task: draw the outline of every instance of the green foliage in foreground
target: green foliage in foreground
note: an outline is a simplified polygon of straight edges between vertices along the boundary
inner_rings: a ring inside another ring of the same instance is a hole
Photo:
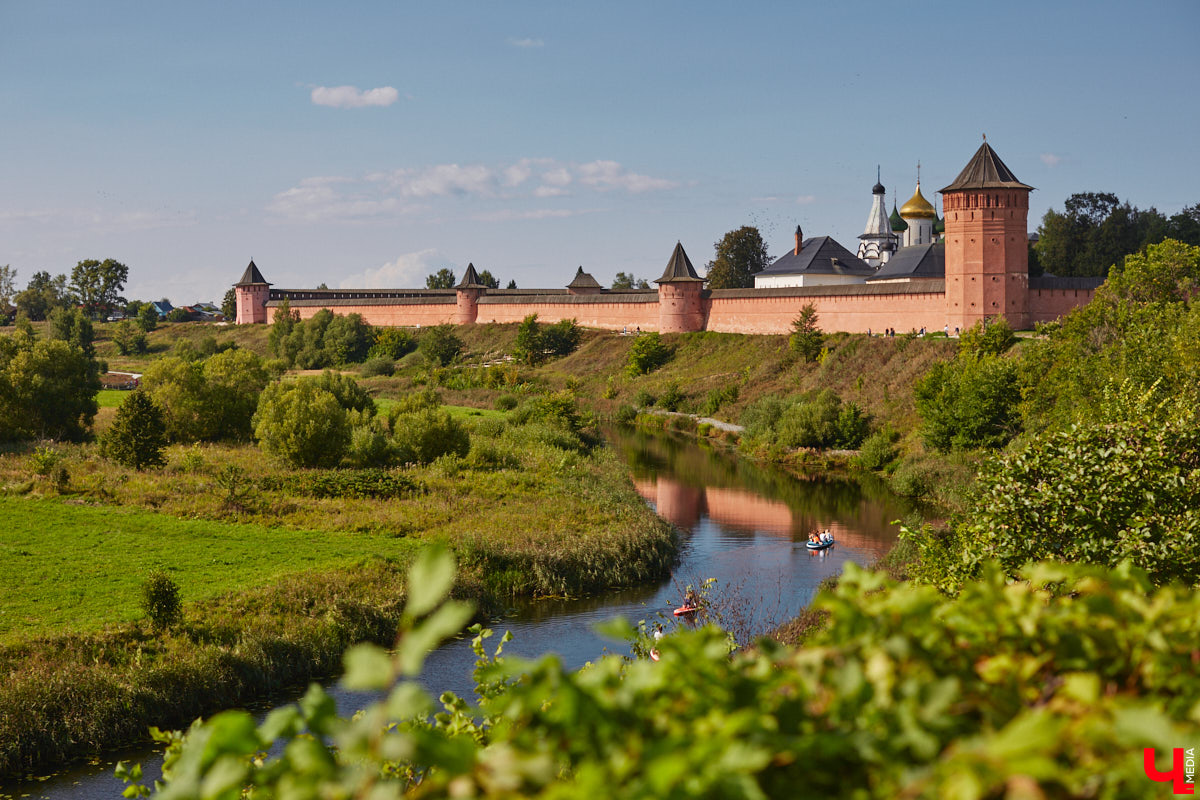
[[[1114,566],[1125,559],[1147,571],[1157,584],[1179,579],[1187,585],[1200,584],[1200,432],[1195,419],[1160,420],[1148,415],[1126,421],[1077,427],[1039,437],[988,466],[981,477],[972,510],[948,534],[912,533],[923,556],[915,570],[920,578],[950,590],[979,573],[983,563],[996,559],[1011,572],[1030,559],[1054,559]]]
[[[1139,570],[1033,565],[1015,583],[994,567],[952,599],[929,587],[899,585],[849,564],[837,588],[815,600],[830,623],[799,651],[764,643],[754,652],[727,657],[727,639],[716,629],[677,632],[659,643],[659,663],[607,656],[577,672],[565,671],[554,655],[532,662],[497,656],[478,667],[482,719],[453,694],[442,694],[442,712],[413,681],[429,648],[456,631],[470,612],[459,603],[438,604],[453,580],[453,562],[431,557],[415,567],[409,577],[410,594],[395,655],[367,645],[347,652],[344,684],[353,689],[384,689],[386,696],[352,719],[338,718],[333,700],[315,685],[298,705],[274,710],[259,727],[248,712],[230,710],[192,728],[183,740],[169,736],[161,797],[237,797],[245,788],[269,796],[322,797],[823,797],[1077,797],[1144,798],[1152,788],[1142,769],[1141,747],[1157,747],[1160,754],[1200,736],[1200,684],[1191,677],[1200,633],[1200,596],[1176,586],[1155,589]]]

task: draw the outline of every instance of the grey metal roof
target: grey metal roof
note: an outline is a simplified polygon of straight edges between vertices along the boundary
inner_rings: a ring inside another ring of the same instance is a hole
[[[457,289],[478,288],[485,289],[490,288],[481,282],[479,277],[472,263],[469,263],[461,281],[453,288]]]
[[[694,281],[701,281],[706,280],[698,276],[680,242],[678,242],[663,274],[655,283]]]
[[[1034,290],[1094,290],[1104,283],[1105,277],[1077,277],[1073,276],[1061,277],[1047,274],[1040,276],[1031,276],[1029,280],[1029,289]]]
[[[945,243],[931,243],[900,248],[879,270],[874,276],[867,280],[871,282],[902,278],[945,278]]]
[[[591,274],[585,272],[580,265],[574,278],[567,288],[576,289],[599,289],[603,288]]]
[[[236,286],[263,284],[270,285],[264,278],[252,260],[251,260],[248,265],[241,278],[235,285]]]
[[[806,274],[813,275],[822,274],[847,275],[867,277],[875,274],[875,270],[831,237],[823,236],[810,238],[804,241],[798,254],[794,250],[779,258],[767,268],[755,274],[757,276]]]
[[[960,190],[988,188],[1012,188],[1030,190],[1034,188],[1019,181],[990,146],[985,141],[956,179],[951,184],[940,190],[943,193]]]
[[[931,293],[943,294],[945,290],[945,279],[921,279],[902,283],[874,283],[827,285],[804,287],[778,287],[751,289],[709,290],[705,294],[713,299],[732,298],[776,297],[861,296],[874,296]]]

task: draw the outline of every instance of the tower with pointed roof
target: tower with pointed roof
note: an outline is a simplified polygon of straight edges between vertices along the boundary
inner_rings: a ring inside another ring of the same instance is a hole
[[[270,297],[270,283],[266,282],[255,263],[251,260],[240,279],[235,285],[236,307],[236,324],[268,323],[267,303]]]
[[[1003,315],[1014,329],[1029,328],[1028,223],[1029,196],[1033,188],[1019,181],[987,143],[986,139],[956,179],[942,190],[945,231],[945,275],[948,324],[964,330],[981,320]]]
[[[456,319],[457,324],[467,324],[474,323],[478,316],[478,298],[487,292],[488,287],[482,283],[472,263],[469,263],[463,277],[455,287],[457,308]]]
[[[702,297],[704,280],[698,276],[681,244],[678,241],[662,276],[654,282],[658,284],[659,312],[659,331],[667,333],[702,331],[706,325]]]
[[[873,200],[871,210],[863,233],[859,236],[860,242],[856,256],[873,267],[878,268],[886,263],[896,248],[896,237],[893,232],[891,222],[886,211],[885,201],[886,189],[881,183],[877,166],[877,183],[872,187]]]

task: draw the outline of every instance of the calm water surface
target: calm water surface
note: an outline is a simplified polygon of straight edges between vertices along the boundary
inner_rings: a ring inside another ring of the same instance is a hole
[[[885,554],[895,542],[896,528],[890,523],[908,513],[908,507],[881,487],[816,476],[804,480],[691,442],[627,430],[608,431],[609,443],[628,464],[636,489],[659,514],[680,528],[682,541],[680,561],[671,577],[659,584],[580,600],[553,600],[524,603],[493,625],[497,633],[510,629],[514,636],[505,653],[531,657],[556,652],[569,667],[577,667],[608,652],[628,653],[626,643],[604,639],[592,630],[594,623],[621,616],[634,623],[640,620],[678,624],[669,611],[679,605],[685,586],[717,578],[714,601],[732,630],[761,632],[796,615],[810,601],[819,582],[839,572],[846,561],[867,565]],[[157,776],[162,757],[146,748],[111,754],[46,778],[0,787],[0,796],[37,798],[118,798],[124,786],[111,775],[115,762],[122,759],[143,762],[149,780]],[[422,681],[435,696],[446,689],[468,697],[474,691],[470,675],[474,662],[467,638],[451,641],[430,655]],[[833,549],[812,554],[804,546],[809,530],[829,528],[838,542]],[[343,713],[351,713],[370,699],[334,686],[330,689]]]

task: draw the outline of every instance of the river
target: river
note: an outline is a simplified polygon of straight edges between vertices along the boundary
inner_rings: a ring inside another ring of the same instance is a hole
[[[607,431],[608,443],[628,464],[636,489],[658,513],[681,529],[681,558],[672,576],[659,584],[576,600],[547,600],[524,602],[493,626],[498,633],[509,629],[515,638],[505,649],[506,655],[536,656],[555,652],[572,668],[609,652],[628,653],[626,643],[604,639],[593,631],[594,623],[622,615],[632,623],[662,621],[667,628],[677,623],[670,610],[679,605],[684,588],[716,577],[713,601],[735,633],[761,632],[796,615],[810,601],[820,581],[839,572],[846,561],[868,565],[888,552],[897,537],[894,522],[910,509],[880,486],[820,476],[800,478],[691,441],[623,429]],[[149,780],[159,774],[161,755],[145,747],[106,755],[46,777],[0,786],[0,797],[97,800],[120,797],[124,785],[111,775],[117,759],[143,762]],[[445,689],[471,697],[473,657],[466,637],[448,642],[428,657],[422,680],[435,697]],[[829,528],[838,542],[831,550],[814,553],[803,547],[809,530]],[[362,706],[366,699],[334,685],[330,689],[344,714]]]

